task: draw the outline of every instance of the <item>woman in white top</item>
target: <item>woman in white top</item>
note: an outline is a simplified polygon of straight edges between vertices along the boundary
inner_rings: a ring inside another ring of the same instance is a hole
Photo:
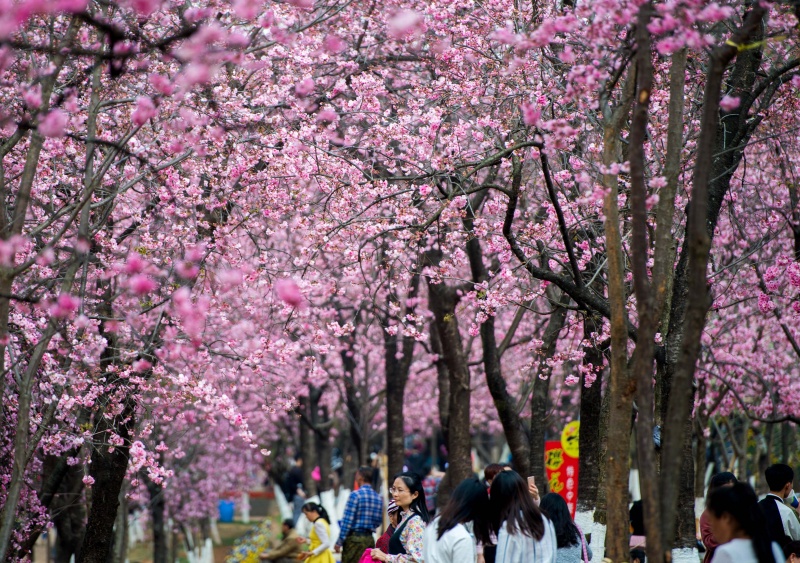
[[[557,544],[555,531],[551,522],[541,512],[532,499],[526,481],[514,471],[503,471],[496,476],[492,483],[490,494],[493,520],[492,524],[497,533],[497,546],[496,563],[555,563]]]
[[[484,485],[476,476],[465,480],[456,487],[442,513],[427,526],[423,540],[424,563],[475,563],[477,557],[475,539],[488,543],[490,532],[489,515],[489,498]],[[474,538],[465,525],[472,521]]]
[[[764,524],[764,520],[757,502],[757,496],[748,483],[738,482],[730,486],[718,488],[709,495],[707,502],[707,515],[712,534],[720,544],[714,552],[711,563],[784,563],[784,558],[779,545],[771,541]]]
[[[302,511],[313,526],[310,532],[309,546],[310,550],[297,555],[299,560],[305,560],[309,563],[335,563],[331,549],[334,545],[334,541],[330,533],[329,523],[330,519],[326,511],[320,504],[309,502],[302,506]],[[298,538],[299,541],[304,542],[303,538]]]

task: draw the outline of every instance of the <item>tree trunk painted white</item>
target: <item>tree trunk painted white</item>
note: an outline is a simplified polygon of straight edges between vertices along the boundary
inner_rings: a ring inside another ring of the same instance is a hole
[[[326,510],[329,514],[331,521],[329,524],[332,537],[336,539],[339,535],[339,525],[338,523],[344,512],[340,513],[339,514],[337,500],[333,490],[322,491],[320,498],[320,503]]]
[[[217,524],[217,518],[210,518],[210,529],[211,537],[215,545],[221,545],[222,543]]]
[[[605,549],[606,533],[607,529],[606,525],[595,523],[592,538],[592,545],[593,557],[592,559],[593,563],[600,563],[603,561],[605,554]]]
[[[575,522],[581,530],[585,536],[590,536],[591,539],[589,545],[592,551],[592,563],[599,563],[603,560],[605,549],[605,544],[606,526],[594,521],[594,510],[588,511],[577,511],[575,517]]]
[[[695,548],[683,548],[679,549],[672,549],[672,563],[698,563],[700,560],[699,551]]]
[[[280,487],[275,487],[274,491],[275,493],[275,499],[278,505],[279,510],[282,521],[283,520],[293,517],[293,509],[289,505],[287,500],[283,492]]]
[[[249,492],[243,492],[242,494],[240,506],[242,521],[245,525],[250,523],[250,513]]]

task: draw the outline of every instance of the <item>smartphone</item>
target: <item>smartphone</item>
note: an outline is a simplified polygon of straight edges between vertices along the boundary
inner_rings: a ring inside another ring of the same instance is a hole
[[[529,486],[532,485],[536,486],[535,485],[535,477],[533,476],[528,476],[527,479]]]

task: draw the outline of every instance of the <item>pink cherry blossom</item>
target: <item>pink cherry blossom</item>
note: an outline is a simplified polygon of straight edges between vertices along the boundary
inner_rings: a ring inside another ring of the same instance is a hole
[[[297,284],[294,280],[287,278],[281,278],[275,282],[275,289],[276,293],[281,300],[292,307],[297,308],[304,304],[304,299]]]
[[[539,122],[541,115],[541,109],[534,105],[528,102],[524,102],[521,106],[523,121],[526,126],[533,127],[537,126]]]
[[[338,54],[342,52],[346,49],[346,43],[339,37],[332,34],[328,34],[324,39],[322,44],[324,49],[327,53],[334,54]]]
[[[61,319],[68,317],[77,311],[81,303],[80,299],[69,294],[61,293],[57,298],[55,303],[51,305],[49,312],[54,318]]]
[[[157,114],[157,110],[151,98],[143,96],[137,98],[136,103],[136,107],[131,116],[131,120],[134,125],[139,126],[143,125]]]
[[[47,137],[59,138],[65,136],[65,129],[68,122],[68,116],[63,112],[57,109],[53,109],[46,114],[39,123],[38,132]]]
[[[32,87],[24,91],[22,96],[24,101],[28,108],[33,109],[37,109],[41,106],[42,102],[41,95],[41,84],[37,84]]]
[[[133,293],[139,296],[147,295],[153,292],[158,286],[156,282],[149,276],[144,274],[135,274],[129,281],[129,287]]]
[[[425,27],[423,18],[419,12],[405,9],[398,12],[388,20],[387,25],[389,32],[392,37],[400,39],[418,35],[424,31]]]
[[[296,95],[300,97],[304,97],[307,96],[313,92],[315,85],[314,79],[307,78],[295,84],[294,90]]]
[[[720,104],[720,108],[724,111],[729,112],[734,110],[739,107],[741,101],[739,97],[735,97],[727,95],[721,99]]]
[[[124,269],[125,274],[138,274],[144,271],[147,266],[147,262],[142,258],[140,254],[134,252],[129,254],[128,254]]]

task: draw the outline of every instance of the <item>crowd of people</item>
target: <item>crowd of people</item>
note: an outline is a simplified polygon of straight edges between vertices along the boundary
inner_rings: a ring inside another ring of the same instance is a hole
[[[301,559],[314,563],[332,563],[334,552],[340,552],[342,563],[386,562],[391,563],[463,563],[468,561],[483,563],[520,563],[530,560],[557,563],[588,560],[592,553],[582,533],[572,520],[565,502],[559,495],[549,494],[540,499],[538,489],[532,479],[525,480],[508,466],[493,464],[486,468],[483,479],[471,476],[453,489],[446,503],[437,514],[428,497],[436,492],[436,486],[431,494],[431,478],[442,479],[433,468],[425,478],[411,471],[396,475],[389,489],[391,497],[385,507],[390,526],[375,543],[373,532],[383,524],[384,501],[372,486],[374,468],[366,466],[357,470],[355,488],[348,498],[340,525],[339,537],[334,541],[330,533],[330,519],[324,508],[313,502],[304,502],[299,509],[312,524],[309,539],[299,538],[293,531],[294,523],[291,519],[284,521],[284,540],[274,549],[261,555],[262,560],[284,563]],[[309,543],[309,551],[302,551],[301,543]]]
[[[790,466],[783,464],[773,464],[766,469],[765,476],[769,492],[761,501],[749,484],[738,481],[732,473],[724,472],[712,476],[709,486],[706,508],[700,519],[701,537],[706,550],[704,563],[779,563],[783,561],[800,561],[800,520],[796,511],[798,503],[793,491],[794,471]]]
[[[541,497],[533,479],[525,479],[508,466],[493,463],[484,470],[484,478],[469,477],[453,489],[447,502],[437,514],[429,500],[431,483],[413,471],[396,475],[389,489],[391,496],[385,508],[390,525],[376,543],[373,534],[383,523],[384,501],[372,485],[375,474],[373,466],[360,467],[356,475],[356,489],[348,497],[338,539],[331,538],[330,519],[322,506],[308,501],[300,509],[312,525],[309,539],[299,538],[294,532],[292,519],[284,521],[284,539],[275,549],[262,555],[262,559],[284,563],[304,559],[312,563],[333,563],[333,551],[342,553],[341,563],[529,563],[581,563],[592,561],[592,551],[583,533],[571,517],[566,503],[560,495],[549,493]],[[714,475],[710,481],[706,509],[700,520],[702,541],[705,547],[704,563],[800,563],[800,520],[796,511],[798,504],[792,487],[794,472],[788,465],[775,464],[767,468],[765,476],[770,491],[760,502],[751,486],[726,472]],[[645,563],[646,536],[639,502],[631,510],[631,562]],[[309,551],[302,551],[301,543],[309,543]]]

